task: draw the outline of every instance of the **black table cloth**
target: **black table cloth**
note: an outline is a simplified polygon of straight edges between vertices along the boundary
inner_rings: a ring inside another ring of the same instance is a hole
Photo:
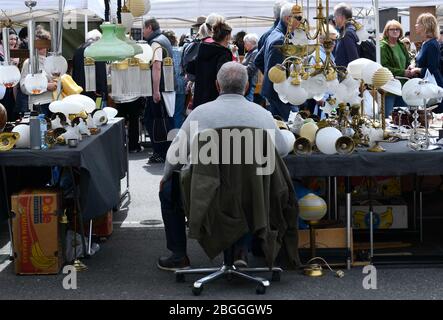
[[[120,182],[128,170],[127,166],[126,137],[124,121],[121,117],[109,121],[108,125],[102,126],[99,134],[84,138],[75,149],[67,146],[56,146],[50,149],[44,150],[16,149],[6,152],[0,153],[0,166],[5,167],[7,172],[9,167],[46,167],[50,166],[73,167],[80,169],[80,197],[83,219],[90,219],[102,215],[119,204],[120,200]],[[0,195],[1,207],[0,218],[7,217],[4,206],[5,202],[3,191]],[[2,187],[4,181],[0,181]]]
[[[328,155],[317,152],[310,155],[288,155],[284,159],[292,178],[308,176],[397,176],[414,174],[419,176],[426,175],[438,175],[443,174],[443,150],[439,149],[430,151],[413,151],[407,147],[407,141],[401,141],[394,143],[379,143],[387,151],[379,153],[369,152],[363,148],[357,148],[352,154],[346,155]]]

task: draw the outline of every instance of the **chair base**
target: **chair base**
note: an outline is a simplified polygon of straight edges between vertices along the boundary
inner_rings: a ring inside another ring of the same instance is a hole
[[[275,267],[271,268],[238,268],[233,265],[228,265],[224,264],[221,268],[206,268],[182,270],[177,270],[175,273],[177,282],[185,282],[185,275],[194,274],[208,274],[208,275],[194,282],[192,290],[194,295],[200,295],[203,289],[203,286],[224,276],[229,280],[234,276],[248,280],[257,284],[256,293],[259,294],[263,294],[266,292],[266,288],[270,286],[269,280],[259,277],[255,277],[246,273],[248,272],[255,273],[268,272],[272,272],[272,281],[280,281],[280,274],[283,270],[280,268]]]

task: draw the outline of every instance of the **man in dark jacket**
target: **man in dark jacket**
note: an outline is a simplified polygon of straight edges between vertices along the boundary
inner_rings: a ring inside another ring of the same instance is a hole
[[[336,44],[334,51],[335,61],[337,66],[347,67],[349,63],[359,58],[359,50],[358,45],[359,39],[356,33],[356,30],[352,23],[347,21],[352,18],[352,10],[351,6],[345,3],[341,3],[334,7],[334,16],[336,25],[340,33],[340,37]]]
[[[265,44],[266,40],[275,28],[276,28],[280,21],[280,14],[282,6],[288,1],[282,0],[277,0],[275,3],[273,8],[275,21],[274,22],[273,26],[260,37],[257,47],[258,51],[262,50],[261,49]]]
[[[293,3],[287,3],[281,8],[280,21],[276,28],[272,32],[269,36],[264,47],[258,52],[255,63],[264,76],[262,91],[262,95],[270,102],[270,110],[273,115],[279,116],[286,121],[288,120],[289,114],[292,107],[290,104],[283,103],[280,99],[277,92],[274,90],[273,83],[269,80],[268,73],[269,69],[270,69],[277,64],[282,63],[285,58],[279,48],[276,48],[277,45],[282,45],[287,31],[288,24],[292,15]],[[302,17],[301,9],[292,21],[292,30],[298,27]]]

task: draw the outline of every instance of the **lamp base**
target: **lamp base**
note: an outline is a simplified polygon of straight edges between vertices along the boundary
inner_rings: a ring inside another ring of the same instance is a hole
[[[373,147],[367,149],[368,152],[384,152],[386,151],[381,145],[380,147],[378,140]]]
[[[73,265],[76,271],[78,272],[85,271],[87,270],[87,266],[84,264],[78,259],[75,260]]]
[[[318,264],[308,264],[304,269],[304,275],[306,275],[312,277],[318,277],[323,276],[323,271],[322,267]]]

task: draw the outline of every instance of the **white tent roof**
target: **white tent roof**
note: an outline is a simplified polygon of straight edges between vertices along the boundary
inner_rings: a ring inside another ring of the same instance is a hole
[[[248,26],[269,26],[273,18],[273,5],[276,0],[155,0],[151,0],[151,10],[149,14],[160,20],[162,26],[168,27],[173,26],[186,28],[196,21],[197,17],[215,12],[225,16],[233,26],[239,25]],[[65,21],[76,19],[82,22],[86,14],[90,19],[101,19],[104,15],[104,0],[66,0],[65,9]],[[24,0],[1,0],[1,7],[12,20],[22,22],[29,19],[29,10],[24,4]],[[37,0],[37,5],[34,9],[34,16],[39,20],[48,20],[52,18],[57,18],[59,0]],[[435,5],[439,2],[435,0],[379,0],[379,8],[389,7],[404,8],[411,6],[422,6]],[[372,6],[372,0],[344,0],[356,8],[368,8]],[[308,0],[313,14],[316,0]],[[330,0],[331,12],[333,6],[343,0]],[[117,0],[111,0],[114,16]],[[323,0],[323,6],[327,2]]]

